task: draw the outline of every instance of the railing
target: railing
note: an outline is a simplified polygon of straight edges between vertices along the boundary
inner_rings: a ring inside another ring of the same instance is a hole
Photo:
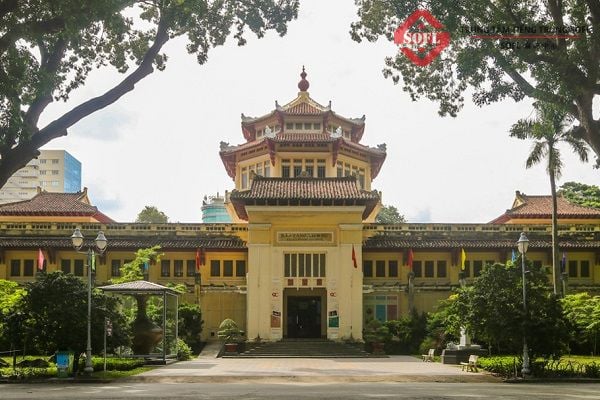
[[[25,351],[21,349],[16,349],[18,350],[0,351],[0,355],[5,354],[11,354],[13,359],[12,366],[13,369],[16,369],[16,359],[17,353],[22,353]]]

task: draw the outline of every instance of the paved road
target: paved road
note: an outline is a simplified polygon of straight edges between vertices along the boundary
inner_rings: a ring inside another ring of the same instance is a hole
[[[579,399],[600,399],[600,384],[516,384],[494,383],[373,383],[318,384],[300,383],[270,384],[245,382],[221,384],[215,383],[184,383],[170,384],[160,383],[86,384],[32,384],[28,385],[14,384],[0,385],[0,400],[25,399],[131,399],[142,398],[146,400],[161,399],[216,399],[220,400],[235,399],[253,400],[330,399],[336,400],[361,399],[371,400],[376,399],[467,399],[471,400],[480,398],[497,399],[555,399],[560,400]]]

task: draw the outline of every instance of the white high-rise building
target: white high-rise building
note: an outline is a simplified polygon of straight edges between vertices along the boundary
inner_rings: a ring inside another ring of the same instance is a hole
[[[31,199],[37,192],[37,186],[48,192],[69,193],[77,192],[81,190],[81,163],[65,150],[40,150],[40,156],[36,159],[31,160],[26,166],[15,173],[0,190],[0,204],[13,202]]]

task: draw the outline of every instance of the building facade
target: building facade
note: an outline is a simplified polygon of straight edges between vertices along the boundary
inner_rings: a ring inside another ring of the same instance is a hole
[[[40,156],[36,159],[31,160],[27,165],[15,173],[0,190],[0,204],[30,199],[37,194],[37,186],[48,192],[65,193],[73,193],[81,191],[81,163],[67,151],[61,150],[40,150]]]
[[[388,225],[373,222],[380,206],[380,193],[370,188],[386,158],[385,144],[371,147],[361,143],[365,128],[365,118],[346,118],[310,98],[308,91],[309,84],[303,71],[297,98],[256,119],[242,116],[241,128],[244,142],[238,145],[220,144],[220,156],[234,187],[223,200],[235,222],[194,224],[138,224],[69,219],[39,202],[5,213],[0,206],[0,278],[24,282],[34,279],[39,251],[45,255],[47,271],[61,270],[85,277],[84,256],[72,251],[69,238],[75,228],[80,228],[90,243],[100,229],[108,238],[108,250],[97,262],[96,282],[103,283],[120,275],[120,267],[133,258],[133,253],[140,248],[161,245],[162,259],[149,267],[149,280],[160,284],[179,283],[187,285],[186,301],[200,303],[205,321],[203,339],[214,340],[221,320],[231,317],[242,326],[250,340],[277,340],[291,338],[361,339],[364,324],[370,319],[391,320],[407,314],[413,309],[429,312],[457,286],[461,275],[470,283],[490,263],[511,261],[521,231],[531,239],[527,258],[537,265],[551,265],[551,233],[548,196],[528,196],[518,192],[512,207],[489,224],[431,224],[408,223]],[[568,291],[600,292],[600,210],[576,206],[563,199],[559,202],[559,243],[564,262],[564,276]]]
[[[226,208],[225,203],[225,198],[218,193],[214,196],[205,196],[203,202],[201,210],[202,212],[202,223],[225,223],[232,222],[232,219]]]

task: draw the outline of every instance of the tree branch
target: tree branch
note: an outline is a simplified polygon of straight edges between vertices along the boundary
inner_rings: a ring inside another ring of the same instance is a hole
[[[155,58],[162,47],[169,39],[168,30],[168,25],[164,18],[161,18],[157,27],[157,31],[153,45],[149,48],[140,64],[135,70],[116,86],[100,96],[89,100],[77,106],[56,120],[53,121],[34,135],[28,145],[38,148],[49,142],[51,140],[60,136],[66,135],[66,130],[83,118],[113,103],[125,94],[133,90],[137,82],[153,72],[153,63]]]
[[[52,101],[52,87],[41,87],[38,94],[31,104],[24,116],[24,123],[26,127],[31,132],[37,131],[37,124],[40,116],[43,111]],[[42,75],[54,75],[60,66],[61,61],[66,51],[66,43],[63,39],[59,39],[54,47],[54,51],[49,55],[44,51],[41,51],[42,56],[40,70],[42,71]]]
[[[22,24],[18,24],[12,29],[7,31],[0,39],[0,54],[2,54],[13,44],[20,39],[22,39],[31,35],[38,36],[45,34],[57,33],[64,30],[64,21],[62,17],[56,17],[51,19],[42,21],[28,21]]]

